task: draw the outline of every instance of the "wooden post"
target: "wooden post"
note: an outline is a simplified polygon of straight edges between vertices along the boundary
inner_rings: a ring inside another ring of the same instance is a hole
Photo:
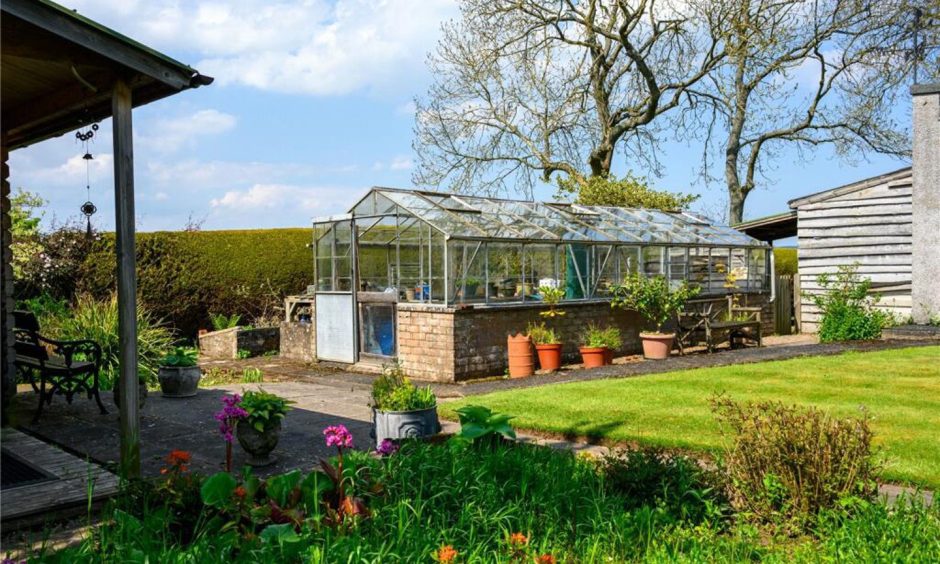
[[[118,305],[119,323],[119,343],[120,381],[119,390],[121,402],[120,417],[121,473],[124,478],[136,478],[140,476],[140,463],[137,354],[135,231],[131,90],[123,80],[117,80],[112,95],[113,141],[115,196]]]

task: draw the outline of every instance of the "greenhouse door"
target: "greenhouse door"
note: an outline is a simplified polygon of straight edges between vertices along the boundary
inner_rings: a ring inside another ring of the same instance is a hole
[[[346,363],[356,363],[356,337],[354,298],[353,293],[317,293],[315,307],[316,325],[316,350],[318,359]]]

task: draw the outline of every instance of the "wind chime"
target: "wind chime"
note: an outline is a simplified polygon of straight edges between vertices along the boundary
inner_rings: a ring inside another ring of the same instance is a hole
[[[96,213],[97,209],[95,205],[91,200],[90,191],[90,170],[91,162],[94,158],[91,152],[90,147],[91,142],[99,128],[98,123],[94,123],[85,131],[80,130],[76,132],[76,138],[82,143],[84,152],[83,156],[86,166],[86,202],[80,206],[81,213],[85,216],[87,225],[86,230],[86,238],[91,241],[92,235],[91,217]]]

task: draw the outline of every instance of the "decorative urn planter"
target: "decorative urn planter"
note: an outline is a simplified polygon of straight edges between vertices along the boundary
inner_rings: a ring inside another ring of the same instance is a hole
[[[645,358],[653,360],[662,360],[666,359],[670,356],[675,334],[651,333],[641,333],[639,335],[641,339]]]
[[[161,366],[158,371],[158,377],[163,397],[180,398],[191,397],[196,395],[200,379],[202,374],[199,366],[187,366],[181,367]]]
[[[236,427],[236,437],[241,447],[248,455],[247,462],[250,466],[257,467],[266,466],[275,462],[276,458],[270,455],[278,443],[281,429],[281,420],[276,420],[267,428],[259,432],[248,420],[240,420]]]
[[[534,362],[531,338],[527,335],[520,334],[507,336],[508,360],[508,366],[509,374],[510,378],[526,377],[534,374]]]
[[[535,347],[539,361],[540,369],[550,371],[557,371],[561,366],[561,361],[562,343],[552,343],[550,344],[536,344]]]
[[[589,347],[583,346],[579,349],[582,357],[582,361],[585,368],[593,368],[605,366],[605,347]]]
[[[138,410],[140,410],[144,407],[148,394],[148,390],[145,382],[138,381]],[[120,396],[121,398],[120,386],[117,386],[113,392],[113,400],[115,405],[120,409]]]
[[[373,435],[376,445],[380,445],[384,440],[389,439],[394,441],[403,439],[422,438],[430,437],[439,433],[441,428],[438,417],[436,406],[425,409],[409,411],[383,411],[373,408]]]

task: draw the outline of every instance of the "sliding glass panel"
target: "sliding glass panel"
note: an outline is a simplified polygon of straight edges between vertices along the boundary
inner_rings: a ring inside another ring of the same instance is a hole
[[[524,292],[522,270],[522,244],[489,242],[487,248],[489,277],[488,281],[489,287],[490,302],[507,302],[522,301]]]
[[[642,272],[648,277],[653,277],[667,274],[665,273],[665,256],[663,247],[644,247],[642,251]]]
[[[541,299],[538,289],[542,286],[555,287],[560,287],[560,282],[557,277],[555,265],[556,245],[526,245],[524,249],[525,257],[525,280],[527,284],[531,284],[531,291],[526,294],[527,298]]]
[[[606,245],[595,245],[593,248],[591,267],[592,271],[591,280],[593,291],[592,297],[604,297],[610,295],[612,285],[616,283],[617,269],[617,255],[614,251],[614,247]]]
[[[449,294],[450,303],[482,303],[485,299],[485,244],[478,241],[449,241],[448,246],[449,276],[451,287]]]
[[[622,282],[627,277],[640,272],[639,261],[639,257],[640,247],[620,246],[617,250],[619,257],[619,278],[618,282]]]
[[[679,286],[682,282],[687,280],[687,259],[686,257],[687,249],[680,247],[668,247],[668,277],[671,287],[675,288]]]

